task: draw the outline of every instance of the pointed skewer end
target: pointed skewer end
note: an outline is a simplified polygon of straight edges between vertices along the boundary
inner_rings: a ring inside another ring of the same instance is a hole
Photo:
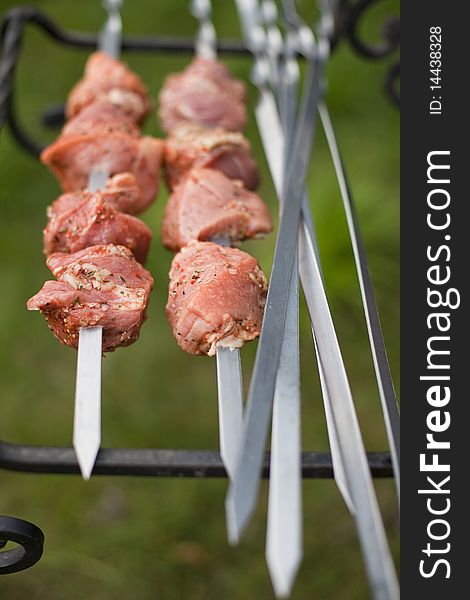
[[[280,599],[289,598],[291,594],[295,580],[302,558],[302,552],[301,550],[293,556],[287,557],[288,561],[280,561],[273,557],[268,549],[266,557],[268,568],[270,575],[276,598]]]
[[[74,444],[74,448],[78,464],[81,472],[82,478],[86,481],[90,480],[95,464],[97,455],[99,450],[99,445],[93,450],[85,449],[81,448],[79,444]]]

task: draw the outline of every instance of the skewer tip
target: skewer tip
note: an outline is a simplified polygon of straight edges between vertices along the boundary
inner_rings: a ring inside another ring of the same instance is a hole
[[[290,597],[294,583],[302,558],[302,551],[300,547],[297,551],[289,552],[277,551],[268,544],[266,555],[266,559],[270,575],[276,598],[282,599]]]
[[[83,479],[87,481],[90,479],[93,471],[100,445],[99,443],[89,447],[89,440],[87,440],[83,443],[74,441],[74,449],[77,460]]]

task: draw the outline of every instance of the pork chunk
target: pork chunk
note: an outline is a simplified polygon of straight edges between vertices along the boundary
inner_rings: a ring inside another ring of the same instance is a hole
[[[91,193],[86,191],[66,195],[66,202],[60,197],[49,210],[49,221],[44,231],[44,251],[47,256],[55,252],[63,252],[74,253],[89,246],[107,244],[121,245],[129,248],[139,262],[145,263],[152,235],[151,231],[142,221],[137,218],[121,212],[100,192]],[[73,203],[70,197],[75,197]]]
[[[147,90],[140,78],[123,63],[102,52],[95,52],[89,58],[86,64],[84,76],[75,86],[70,93],[66,107],[67,118],[71,118],[96,101],[104,101],[118,107],[136,122],[142,122],[151,109],[151,105]]]
[[[29,310],[38,310],[43,313],[52,332],[63,344],[77,348],[80,328],[103,326],[103,352],[114,351],[117,347],[130,345],[138,338],[141,325],[145,319],[150,294],[154,283],[150,273],[135,260],[130,250],[122,246],[103,245],[89,247],[74,254],[55,253],[48,258],[47,265],[59,281],[46,281],[42,289],[26,303]]]
[[[188,353],[197,355],[206,354],[210,356],[215,354],[217,346],[239,348],[246,342],[258,337],[261,329],[267,290],[266,279],[255,258],[240,250],[222,246],[209,242],[198,242],[192,241],[173,258],[170,273],[169,295],[166,311],[168,320],[179,346]]]
[[[57,141],[45,149],[41,155],[41,161],[48,166],[57,178],[63,190],[67,192],[86,188],[90,174],[93,169],[101,169],[109,171],[110,175],[128,172],[133,174],[141,191],[141,205],[138,212],[149,206],[158,192],[160,168],[162,163],[164,146],[160,139],[149,137],[143,137],[139,138],[120,131],[94,133],[60,136]]]
[[[187,124],[199,125],[205,127],[222,127],[229,130],[244,130],[247,121],[245,102],[246,92],[244,84],[240,81],[233,78],[226,66],[217,61],[196,57],[188,67],[181,72],[167,77],[159,97],[160,108],[159,113],[163,129],[168,133],[180,125]]]
[[[259,176],[256,164],[251,155],[251,145],[242,133],[229,131],[219,128],[212,129],[182,126],[176,129],[166,140],[165,151],[165,159],[166,177],[168,185],[172,189],[178,184],[191,168],[209,168],[219,170],[229,178],[242,180],[246,188],[253,190],[259,185]]]
[[[129,173],[121,173],[108,179],[105,187],[99,191],[103,198],[117,209],[125,213],[132,214],[137,214],[141,212],[141,198],[142,194],[133,174]],[[64,212],[72,208],[89,196],[89,191],[85,189],[71,192],[62,195],[49,206],[47,210],[47,215],[50,219],[57,214]]]
[[[178,250],[192,240],[207,241],[214,237],[222,237],[234,241],[252,238],[260,238],[272,231],[272,224],[267,206],[256,193],[246,190],[240,181],[230,179],[220,172],[209,169],[193,169],[189,174],[170,196],[165,210],[162,227],[162,240],[164,245],[173,250]]]

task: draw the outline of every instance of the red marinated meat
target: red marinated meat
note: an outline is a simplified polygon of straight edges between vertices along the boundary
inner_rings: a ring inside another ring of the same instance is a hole
[[[188,172],[191,168],[202,167],[220,170],[229,178],[242,180],[246,188],[255,190],[259,183],[259,176],[256,164],[251,155],[251,145],[242,133],[229,131],[219,128],[212,129],[182,126],[176,129],[166,140],[165,151],[165,162],[167,183],[172,190]]]
[[[122,245],[130,249],[139,262],[145,263],[152,236],[151,230],[140,220],[133,216],[120,212],[111,201],[106,200],[105,195],[100,192],[91,193],[87,191],[81,191],[60,197],[48,210],[49,221],[44,231],[44,251],[47,256],[55,252],[63,252],[74,253],[89,246],[108,244]]]
[[[169,133],[181,124],[193,124],[205,127],[221,127],[235,131],[244,129],[247,121],[245,103],[246,91],[243,82],[232,77],[226,66],[219,62],[196,57],[182,72],[168,76],[159,95],[159,114],[163,129]]]
[[[134,121],[141,122],[151,110],[151,105],[147,90],[140,78],[121,62],[102,52],[95,52],[89,58],[85,67],[84,77],[73,88],[68,99],[66,109],[67,118],[71,118],[80,112],[87,106],[97,101],[105,101],[118,107],[132,117]]]
[[[170,196],[164,214],[162,229],[162,239],[164,246],[176,251],[192,240],[207,241],[214,237],[223,237],[232,241],[263,237],[272,230],[272,224],[267,206],[256,193],[246,190],[240,181],[228,179],[222,172],[209,169],[194,169],[173,192]]]
[[[237,348],[259,336],[263,318],[267,287],[266,279],[255,258],[238,249],[220,246],[210,242],[191,242],[174,257],[170,272],[169,296],[166,311],[168,320],[179,346],[188,353],[198,355],[203,354],[214,355],[217,346]]]
[[[80,327],[103,326],[103,352],[114,351],[117,347],[130,345],[138,338],[141,326],[145,318],[150,295],[154,282],[149,272],[136,261],[129,250],[121,246],[107,245],[90,247],[73,254],[56,253],[50,256],[46,264],[59,281],[46,281],[42,289],[27,302],[28,310],[38,310],[43,313],[52,332],[65,345],[77,347]]]
[[[106,170],[112,175],[130,171],[134,175],[141,192],[141,205],[139,211],[151,204],[158,192],[160,167],[162,162],[164,146],[162,141],[151,137],[143,137],[139,138],[120,131],[105,132],[60,136],[57,141],[45,149],[41,155],[42,162],[47,165],[57,178],[64,191],[74,191],[78,189],[83,189],[87,186],[90,173],[94,169],[101,169]]]

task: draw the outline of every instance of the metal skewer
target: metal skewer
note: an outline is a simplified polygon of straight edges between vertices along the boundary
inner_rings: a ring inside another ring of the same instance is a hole
[[[292,19],[291,10],[292,2],[283,0],[281,4],[283,12],[283,17],[287,32],[287,39],[285,51],[288,55],[284,70],[283,84],[278,93],[278,98],[281,115],[285,113],[283,120],[285,131],[292,131],[295,124],[299,75],[299,68],[296,53],[303,54],[307,60],[311,60],[315,52],[315,44],[313,32],[299,20]],[[338,433],[331,412],[331,402],[319,354],[314,332],[312,327],[312,334],[318,366],[321,389],[324,406],[330,450],[332,460],[335,482],[350,512],[354,515],[355,511],[348,486],[344,467],[338,445]],[[310,200],[306,189],[302,203],[303,223],[309,233],[321,272],[321,267],[312,213],[310,207]]]
[[[88,481],[91,475],[101,443],[101,393],[102,327],[81,328],[79,332],[76,383],[73,440],[73,445],[83,478]],[[104,6],[108,14],[108,18],[100,34],[98,48],[117,59],[120,53],[122,26],[119,10],[122,4],[122,0],[105,0]],[[90,174],[88,182],[88,188],[92,193],[103,188],[110,174],[103,168],[93,170]]]
[[[373,360],[392,460],[398,498],[400,502],[400,418],[395,391],[389,365],[371,278],[368,267],[366,254],[357,219],[353,198],[329,113],[325,103],[320,103],[319,112],[331,154],[337,176],[347,220],[356,266]]]
[[[233,476],[237,460],[243,420],[243,386],[240,350],[217,346],[216,351],[219,425],[219,440],[221,457],[229,477]],[[199,29],[196,39],[196,52],[198,56],[211,60],[216,60],[217,56],[216,45],[216,34],[211,18],[211,0],[193,0],[191,4],[191,12],[199,23]],[[211,241],[223,246],[230,246],[229,240],[221,237],[214,237]]]
[[[289,596],[303,556],[302,537],[301,431],[301,409],[300,374],[298,257],[296,252],[291,278],[284,335],[273,402],[270,469],[266,545],[266,558],[276,597],[281,598]],[[266,48],[270,69],[269,76],[272,88],[279,92],[289,83],[287,70],[297,65],[293,57],[287,57],[280,70],[279,60],[283,47],[282,37],[277,26],[277,6],[272,0],[263,0],[261,6],[267,34]],[[277,172],[275,185],[281,200],[283,176],[288,166],[290,139],[295,124],[296,110],[296,100],[283,95],[285,101],[280,108],[284,133],[283,169]],[[268,143],[263,133],[263,141]]]
[[[311,319],[315,334],[323,378],[331,401],[331,417],[338,432],[338,442],[352,499],[357,509],[357,521],[360,539],[374,598],[398,599],[398,588],[396,577],[371,480],[361,436],[345,370],[330,314],[312,238],[304,221],[300,231],[300,262],[302,282],[306,295]],[[228,524],[235,536],[239,535],[253,508],[257,490],[256,468],[260,444],[256,443],[265,424],[266,412],[270,410],[266,403],[247,413],[241,459],[227,501],[232,519]],[[273,138],[270,139],[271,149],[266,153],[274,156],[274,162],[279,158],[272,148]],[[242,488],[246,494],[244,499],[239,492]],[[257,436],[254,440],[249,437],[250,433]],[[247,3],[243,2],[243,9],[247,9]],[[251,15],[241,14],[251,20]],[[329,23],[323,19],[323,27]],[[324,27],[322,35],[328,34]],[[294,164],[297,157],[294,149]],[[273,115],[271,130],[275,120]],[[241,482],[237,490],[236,483]]]

